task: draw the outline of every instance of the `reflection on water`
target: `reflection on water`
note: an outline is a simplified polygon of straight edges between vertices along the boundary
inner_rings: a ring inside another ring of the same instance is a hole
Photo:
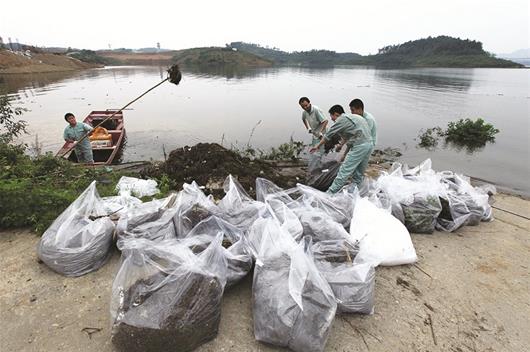
[[[183,69],[183,79],[179,85],[163,84],[135,103],[124,114],[129,143],[123,154],[123,161],[163,159],[163,152],[199,142],[223,142],[225,146],[245,144],[257,122],[262,121],[252,134],[252,143],[255,148],[266,149],[293,139],[309,142],[310,138],[302,124],[298,98],[308,96],[314,104],[326,111],[334,104],[347,105],[354,98],[362,98],[367,110],[375,116],[378,126],[379,148],[415,145],[418,131],[435,126],[446,126],[448,122],[464,118],[483,118],[500,130],[495,142],[470,155],[453,147],[427,151],[414,148],[405,149],[402,161],[415,164],[428,157],[432,158],[435,169],[450,169],[497,182],[530,193],[528,182],[530,145],[528,140],[530,101],[530,71],[511,69],[428,69],[378,70],[371,68],[338,67],[334,68],[292,67],[249,69],[193,67]],[[24,137],[25,142],[32,143],[37,133],[45,151],[56,152],[62,144],[62,133],[65,127],[64,112],[72,111],[82,120],[93,110],[115,109],[123,106],[166,77],[166,66],[110,67],[85,71],[34,75],[0,75],[0,90],[12,94],[19,99],[16,104],[31,110],[22,117],[29,122],[30,135]]]
[[[376,78],[381,82],[396,82],[401,85],[404,85],[410,88],[421,89],[443,90],[456,91],[467,91],[470,87],[473,80],[473,69],[462,70],[455,69],[448,75],[445,69],[407,69],[405,70],[376,70]]]

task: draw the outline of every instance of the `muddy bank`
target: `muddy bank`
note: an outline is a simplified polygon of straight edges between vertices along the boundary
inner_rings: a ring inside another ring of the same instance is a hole
[[[31,53],[30,56],[25,55],[21,52],[15,53],[5,50],[0,50],[0,74],[40,73],[73,71],[93,68],[102,67],[101,65],[87,63],[61,54],[39,53]]]

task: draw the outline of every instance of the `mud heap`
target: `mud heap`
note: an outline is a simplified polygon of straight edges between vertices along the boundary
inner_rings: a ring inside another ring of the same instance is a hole
[[[282,187],[289,188],[295,186],[296,182],[302,182],[293,177],[283,177],[276,163],[267,161],[249,159],[240,155],[236,152],[227,149],[216,143],[200,143],[191,147],[187,146],[171,151],[166,162],[150,166],[142,171],[142,176],[160,178],[164,173],[175,182],[175,186],[180,189],[183,183],[190,183],[195,180],[199,185],[206,187],[205,192],[218,196],[223,195],[222,187],[224,179],[230,174],[235,175],[244,188],[249,191],[252,197],[255,193],[254,187],[256,177],[262,177],[270,180]]]

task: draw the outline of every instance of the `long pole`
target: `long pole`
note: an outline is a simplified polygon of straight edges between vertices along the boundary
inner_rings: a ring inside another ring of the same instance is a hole
[[[93,126],[94,129],[100,126],[107,121],[117,114],[123,111],[124,110],[133,103],[135,102],[144,96],[151,91],[170,79],[170,77],[168,77],[149,89],[139,96],[125,105],[125,106],[115,112],[95,126]],[[82,136],[78,141],[71,146],[61,155],[58,157],[63,157],[73,149],[78,143],[87,138],[90,133],[91,132],[88,132]]]

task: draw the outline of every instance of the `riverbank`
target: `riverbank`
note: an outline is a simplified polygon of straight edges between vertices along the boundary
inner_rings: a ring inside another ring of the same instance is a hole
[[[84,62],[62,54],[38,53],[30,53],[27,55],[22,52],[13,52],[6,50],[0,50],[0,74],[17,74],[38,73],[59,72],[74,71],[102,67],[102,65]]]
[[[454,233],[412,234],[419,260],[415,265],[377,268],[375,295],[375,314],[370,316],[354,315],[336,316],[325,351],[526,351],[529,339],[530,292],[529,285],[530,221],[507,212],[494,209],[495,220],[475,227],[465,227]],[[0,322],[4,328],[0,332],[0,338],[5,351],[114,351],[110,338],[110,321],[109,306],[112,281],[119,265],[119,254],[116,250],[107,264],[98,271],[79,278],[62,277],[38,262],[35,251],[39,238],[27,230],[0,231],[1,274],[4,279],[0,291]],[[243,282],[226,292],[223,298],[220,331],[216,339],[198,348],[197,352],[218,351],[282,351],[284,350],[256,342],[253,334],[251,289],[253,276],[249,275]],[[498,193],[495,197],[497,207],[512,211],[530,218],[530,201]]]

